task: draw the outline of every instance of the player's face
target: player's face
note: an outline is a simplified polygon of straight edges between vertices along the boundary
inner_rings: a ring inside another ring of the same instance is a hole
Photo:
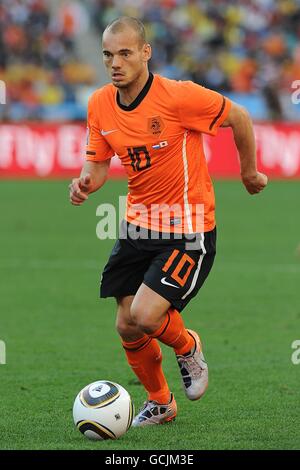
[[[103,36],[103,40],[102,44],[103,48],[103,61],[109,75],[114,85],[119,88],[126,88],[134,82],[144,73],[147,63],[151,56],[151,47],[147,44],[142,45],[139,43],[137,35],[134,30],[128,28],[125,31],[117,33],[113,33],[106,31]]]

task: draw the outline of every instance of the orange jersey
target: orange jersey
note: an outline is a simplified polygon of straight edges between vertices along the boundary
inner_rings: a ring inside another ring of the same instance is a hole
[[[151,74],[144,88],[131,105],[125,106],[120,103],[118,90],[111,84],[106,85],[93,93],[89,100],[87,125],[88,129],[88,137],[86,159],[92,161],[102,161],[110,158],[117,153],[128,175],[128,190],[125,220],[145,228],[163,232],[191,233],[212,230],[215,225],[215,204],[214,193],[204,154],[202,133],[215,135],[219,126],[225,121],[230,109],[230,100],[215,92],[189,81],[177,81]]]

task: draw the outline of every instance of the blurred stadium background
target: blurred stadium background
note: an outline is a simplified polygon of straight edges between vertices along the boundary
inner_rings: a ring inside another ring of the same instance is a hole
[[[153,56],[150,66],[152,71],[176,79],[189,79],[220,92],[246,107],[257,124],[258,155],[264,169],[274,176],[300,176],[299,126],[294,123],[300,121],[300,82],[296,82],[300,77],[300,0],[258,0],[237,2],[225,0],[208,1],[204,0],[95,0],[87,1],[1,0],[0,5],[0,79],[6,86],[7,96],[6,105],[0,105],[1,131],[0,171],[3,176],[20,175],[57,176],[70,174],[79,168],[82,162],[82,148],[87,99],[92,92],[107,81],[101,58],[101,34],[106,24],[116,17],[125,14],[138,17],[145,23],[149,41],[153,47]],[[237,174],[236,155],[228,138],[223,147],[227,162],[219,161],[215,164],[215,152],[211,140],[207,139],[207,154],[213,176],[233,176]],[[119,161],[114,161],[113,172],[121,172]],[[22,125],[16,127],[10,123]]]
[[[2,109],[2,116],[9,120],[39,119],[46,120],[85,120],[86,98],[95,87],[103,85],[106,81],[101,59],[100,38],[103,30],[108,22],[123,14],[139,17],[146,25],[149,41],[153,46],[152,70],[173,79],[190,79],[205,86],[227,94],[231,98],[245,105],[255,119],[281,119],[292,120],[300,116],[299,109],[291,105],[291,84],[300,73],[300,2],[293,0],[254,0],[250,1],[206,0],[94,0],[86,1],[2,0],[0,4],[0,57],[1,79],[8,84],[8,105]]]
[[[251,198],[244,190],[239,180],[239,165],[230,129],[221,129],[216,138],[205,138],[206,155],[211,173],[215,181],[219,234],[219,253],[211,277],[197,298],[190,304],[185,318],[188,326],[197,329],[202,333],[211,370],[211,390],[200,404],[190,404],[182,395],[177,368],[171,351],[164,349],[167,374],[179,405],[180,414],[174,426],[152,430],[132,430],[118,443],[101,443],[101,449],[296,449],[300,449],[299,367],[291,362],[292,342],[300,338],[299,281],[300,270],[299,217],[300,131],[300,0],[242,0],[238,2],[221,0],[92,0],[88,1],[0,0],[0,91],[6,88],[6,100],[0,104],[0,277],[0,340],[5,341],[7,349],[7,365],[0,365],[0,449],[93,449],[95,445],[85,440],[73,428],[71,414],[72,401],[80,388],[94,380],[106,378],[120,382],[131,392],[137,409],[145,397],[127,367],[114,327],[114,300],[98,301],[98,279],[114,240],[99,241],[95,235],[97,203],[104,202],[118,203],[117,197],[126,193],[126,183],[118,159],[114,160],[111,170],[112,179],[79,210],[68,203],[68,178],[78,175],[83,161],[85,138],[85,118],[88,95],[107,81],[101,58],[101,33],[108,22],[121,15],[137,16],[145,23],[149,41],[153,47],[152,71],[177,79],[189,79],[223,93],[248,109],[254,120],[260,170],[269,174],[270,183],[264,194]]]

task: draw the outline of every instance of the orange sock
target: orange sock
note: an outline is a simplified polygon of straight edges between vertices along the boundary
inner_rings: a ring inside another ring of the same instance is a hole
[[[195,346],[195,342],[193,338],[186,329],[184,325],[182,317],[178,311],[172,308],[167,311],[167,315],[159,329],[152,334],[151,337],[156,338],[160,341],[167,345],[172,347],[177,355],[182,355],[187,353]]]
[[[125,351],[127,358],[129,364],[136,375],[145,388],[148,393],[148,399],[156,401],[163,404],[168,403],[170,399],[170,391],[162,369],[162,355],[160,347],[157,341],[144,334],[144,336],[135,342],[128,342],[122,341],[123,347]]]

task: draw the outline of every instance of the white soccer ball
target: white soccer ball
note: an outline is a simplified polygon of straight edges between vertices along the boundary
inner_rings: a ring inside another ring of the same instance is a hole
[[[131,426],[134,413],[134,405],[128,392],[120,384],[105,380],[100,380],[92,383],[83,388],[78,394],[75,400],[73,408],[73,417],[76,428],[88,438],[94,440],[117,439],[127,431]]]

